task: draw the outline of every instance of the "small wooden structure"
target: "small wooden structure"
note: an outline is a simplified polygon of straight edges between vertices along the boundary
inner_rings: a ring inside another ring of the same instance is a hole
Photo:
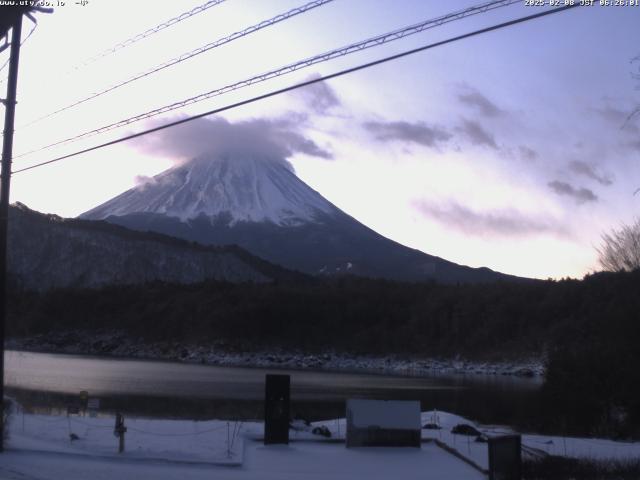
[[[395,401],[373,400],[349,399],[346,408],[347,430],[346,447],[376,446],[395,447],[413,447],[420,448],[421,442],[421,426],[420,405],[419,401]]]

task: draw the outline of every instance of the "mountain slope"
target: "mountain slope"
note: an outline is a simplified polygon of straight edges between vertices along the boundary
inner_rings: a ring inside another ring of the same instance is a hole
[[[335,213],[337,209],[320,195],[298,179],[285,162],[274,159],[259,159],[251,157],[236,157],[232,159],[224,155],[219,161],[211,161],[206,157],[194,159],[186,165],[168,170],[154,177],[144,184],[132,189],[85,213],[80,217],[91,219],[102,219],[112,216],[123,216],[132,213],[154,213],[177,218],[183,221],[201,216],[215,217],[221,214],[230,214],[230,225],[240,222],[269,222],[282,226],[296,225],[313,220],[316,213]]]
[[[46,290],[51,288],[84,287],[94,288],[112,284],[140,284],[152,281],[162,281],[188,284],[209,280],[221,280],[233,282],[268,282],[276,279],[295,278],[299,276],[255,257],[237,247],[205,247],[155,233],[142,233],[104,222],[69,219],[38,213],[19,203],[10,208],[8,255],[10,276],[20,287],[31,290]]]
[[[514,278],[485,268],[476,269],[456,264],[401,245],[380,235],[340,210],[296,177],[286,161],[259,157],[231,157],[225,155],[211,158],[202,157],[170,169],[156,176],[145,184],[136,187],[83,214],[81,218],[104,220],[138,230],[153,231],[210,245],[236,244],[258,256],[286,267],[315,275],[353,274],[372,277],[411,281],[431,280],[448,283],[472,283]]]

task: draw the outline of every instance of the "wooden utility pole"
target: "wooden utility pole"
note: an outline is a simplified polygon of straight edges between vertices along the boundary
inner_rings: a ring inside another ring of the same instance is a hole
[[[10,184],[15,112],[17,83],[22,23],[22,12],[15,18],[12,29],[7,89],[7,95],[3,102],[5,106],[4,132],[1,165],[0,194],[0,398],[3,412],[0,416],[0,432],[4,432],[4,351],[7,304],[7,242]],[[0,435],[0,452],[4,452],[4,442],[3,435]]]

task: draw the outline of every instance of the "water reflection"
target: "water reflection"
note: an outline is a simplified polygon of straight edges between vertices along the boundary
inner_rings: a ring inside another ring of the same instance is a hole
[[[252,419],[261,418],[263,413],[264,375],[274,369],[263,369],[209,366],[158,361],[132,360],[9,351],[5,356],[7,390],[32,411],[63,412],[66,404],[75,400],[82,389],[94,397],[100,397],[102,411],[118,410],[139,415],[190,418],[221,418]],[[532,414],[536,407],[540,381],[503,376],[453,375],[434,375],[427,377],[401,377],[371,374],[278,370],[292,375],[292,411],[313,419],[324,419],[344,415],[344,401],[349,398],[407,399],[420,400],[424,410],[433,409],[452,411],[486,423],[521,423],[521,419]]]

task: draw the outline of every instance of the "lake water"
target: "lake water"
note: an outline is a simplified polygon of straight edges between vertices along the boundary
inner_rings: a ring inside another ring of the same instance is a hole
[[[264,379],[266,373],[291,374],[292,411],[313,419],[321,419],[344,415],[344,401],[349,398],[364,398],[420,400],[423,410],[434,409],[451,411],[487,423],[519,423],[520,418],[535,409],[539,396],[540,380],[507,376],[473,375],[434,375],[426,377],[405,377],[357,373],[225,367],[159,361],[137,360],[71,355],[8,351],[5,355],[5,379],[7,391],[32,410],[58,410],[78,398],[79,391],[86,390],[93,397],[100,397],[102,410],[120,410],[141,415],[192,418],[261,418],[263,409]]]

